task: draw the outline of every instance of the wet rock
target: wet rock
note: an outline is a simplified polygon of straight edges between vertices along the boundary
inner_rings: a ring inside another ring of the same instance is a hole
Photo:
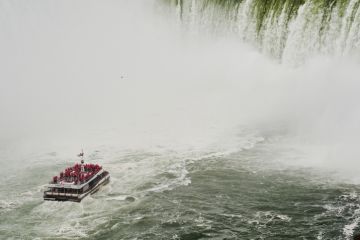
[[[130,202],[134,202],[135,200],[135,198],[130,196],[128,196],[128,198],[127,196],[125,200]]]
[[[353,240],[360,240],[360,233],[358,233],[356,234],[353,235]]]

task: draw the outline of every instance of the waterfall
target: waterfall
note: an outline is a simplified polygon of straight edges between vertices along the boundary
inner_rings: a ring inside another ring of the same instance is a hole
[[[325,55],[351,55],[360,56],[360,0],[240,0],[171,0],[163,2],[172,5],[178,10],[176,15],[183,26],[192,32],[199,32],[211,34],[224,35],[233,34],[242,41],[252,44],[265,54],[273,57],[283,62],[290,62],[301,63],[313,56],[318,54]]]

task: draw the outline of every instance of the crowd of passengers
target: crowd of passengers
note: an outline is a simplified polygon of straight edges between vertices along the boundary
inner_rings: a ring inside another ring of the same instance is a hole
[[[84,183],[102,169],[102,167],[97,164],[83,164],[83,172],[82,169],[82,165],[77,163],[72,167],[67,168],[62,172],[60,172],[60,176],[54,176],[53,179],[53,183],[69,182],[70,183],[74,182],[75,184]]]

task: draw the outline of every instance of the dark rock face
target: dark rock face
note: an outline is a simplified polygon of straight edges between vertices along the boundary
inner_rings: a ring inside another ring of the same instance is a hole
[[[358,234],[354,234],[353,239],[354,240],[360,240],[360,233],[356,233]]]

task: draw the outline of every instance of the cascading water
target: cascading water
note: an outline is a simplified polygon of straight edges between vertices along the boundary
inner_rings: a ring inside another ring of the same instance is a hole
[[[235,0],[231,1],[221,0],[175,0],[166,2],[176,5],[177,16],[186,27],[207,32],[226,34],[233,33],[241,39],[256,46],[264,53],[272,56],[286,63],[301,63],[317,54],[346,55],[354,55],[359,56],[360,42],[360,0],[354,0],[281,0]]]
[[[48,0],[0,0],[0,239],[97,239],[158,239],[162,240],[209,239],[324,239],[349,240],[360,228],[359,146],[360,126],[359,91],[359,1],[251,0],[143,0],[80,0],[74,1]],[[111,173],[111,182],[95,194],[87,197],[80,203],[43,201],[43,187],[53,176],[76,161],[76,153],[84,148],[86,162],[100,164]]]

